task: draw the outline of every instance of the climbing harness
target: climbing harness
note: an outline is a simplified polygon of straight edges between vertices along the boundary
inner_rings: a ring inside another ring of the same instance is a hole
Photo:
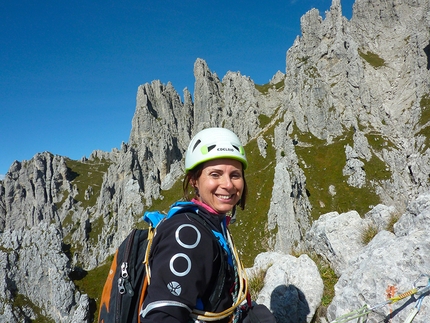
[[[354,319],[358,319],[357,323],[364,322],[368,314],[372,312],[389,304],[395,303],[410,296],[415,295],[417,296],[417,298],[415,306],[409,314],[404,323],[411,323],[414,318],[420,310],[424,297],[428,295],[430,291],[430,276],[425,274],[421,274],[414,282],[414,287],[410,290],[404,293],[394,296],[383,302],[370,307],[367,303],[361,308],[348,313],[341,316],[330,322],[331,323],[344,323],[350,321]],[[417,286],[423,277],[427,277],[427,286]]]

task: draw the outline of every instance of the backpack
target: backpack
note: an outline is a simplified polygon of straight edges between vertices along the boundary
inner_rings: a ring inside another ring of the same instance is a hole
[[[133,229],[116,251],[103,290],[100,303],[98,322],[105,323],[138,322],[138,310],[141,299],[140,295],[145,293],[148,281],[146,275],[146,271],[144,263],[145,255],[145,251],[148,245],[148,237],[149,229]]]
[[[133,229],[123,242],[119,246],[114,256],[101,296],[98,320],[99,323],[140,323],[140,311],[146,295],[146,291],[150,278],[148,274],[148,263],[153,237],[158,224],[179,213],[187,212],[211,232],[220,249],[220,253],[229,251],[228,243],[221,234],[211,229],[208,223],[201,217],[197,215],[197,206],[190,202],[176,202],[170,209],[167,215],[157,211],[145,212],[143,219],[150,224],[149,229]],[[243,290],[231,308],[221,313],[206,312],[194,310],[192,317],[200,319],[216,318],[220,319],[231,315],[240,304],[246,296],[247,290],[246,283],[241,283],[239,289]],[[219,301],[224,285],[227,269],[226,261],[222,260],[216,286],[209,299],[209,303],[215,308]],[[233,256],[238,260],[237,252],[234,248]],[[241,271],[244,271],[240,263]]]

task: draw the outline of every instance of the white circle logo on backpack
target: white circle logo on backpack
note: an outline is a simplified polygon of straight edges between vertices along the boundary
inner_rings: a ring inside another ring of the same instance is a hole
[[[178,282],[174,281],[171,282],[167,284],[167,286],[168,289],[173,295],[178,296],[181,294],[181,286]]]

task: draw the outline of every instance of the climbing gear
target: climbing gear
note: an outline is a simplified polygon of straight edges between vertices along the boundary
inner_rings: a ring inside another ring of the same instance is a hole
[[[197,206],[190,202],[176,202],[170,209],[167,215],[159,212],[145,212],[143,219],[150,224],[149,229],[134,229],[121,244],[115,253],[102,294],[98,322],[103,323],[119,323],[140,322],[140,313],[146,294],[147,287],[150,283],[151,275],[149,264],[149,258],[154,237],[158,224],[170,218],[179,213],[185,213],[202,224],[211,234],[216,241],[221,253],[230,251],[235,275],[235,281],[239,286],[233,294],[233,305],[224,311],[219,313],[205,311],[193,310],[191,317],[196,320],[215,321],[231,316],[235,318],[240,314],[239,306],[246,298],[248,292],[246,274],[228,230],[225,230],[226,239],[212,230],[204,219],[197,215]],[[224,285],[226,270],[224,257],[221,257],[221,263],[214,290],[210,296],[208,301],[211,307],[215,308],[220,300]]]
[[[246,158],[245,151],[237,135],[231,131],[225,128],[208,128],[197,133],[191,141],[186,152],[185,161],[185,168],[187,172],[200,164],[207,161],[216,159],[225,158],[234,159],[240,161],[243,165],[243,169],[247,168],[248,163]]]
[[[428,282],[426,286],[419,289],[416,293],[418,297],[416,303],[414,307],[409,314],[405,321],[405,323],[409,323],[413,321],[414,318],[417,314],[421,308],[422,303],[425,296],[427,296],[430,290],[430,277],[427,275],[423,274],[415,281],[414,285],[415,287],[420,278],[424,277],[428,277]]]
[[[428,295],[430,291],[430,276],[425,274],[421,274],[414,283],[414,287],[410,290],[404,293],[394,296],[383,302],[370,307],[366,304],[359,309],[350,312],[341,316],[330,322],[331,323],[344,323],[352,320],[358,318],[357,323],[364,322],[363,319],[370,313],[389,304],[392,304],[411,296],[414,295],[418,296],[415,306],[410,313],[404,323],[410,323],[419,311],[421,307],[422,303],[424,297]],[[424,277],[427,277],[427,286],[417,286],[418,282]]]
[[[229,308],[221,312],[202,311],[194,308],[190,316],[195,320],[210,321],[216,321],[233,315],[233,322],[236,322],[235,319],[240,316],[240,306],[247,298],[248,292],[247,277],[246,272],[241,261],[240,261],[238,252],[232,240],[229,230],[225,230],[226,239],[218,232],[210,229],[205,221],[200,217],[196,213],[197,208],[195,204],[191,202],[176,202],[171,208],[167,216],[157,212],[145,212],[143,219],[150,224],[150,233],[148,238],[149,242],[144,261],[148,279],[148,285],[150,284],[151,274],[149,264],[149,257],[152,244],[152,237],[155,233],[155,228],[160,222],[168,219],[179,211],[186,212],[196,220],[203,224],[203,226],[211,231],[218,242],[218,245],[225,249],[227,254],[231,252],[231,258],[235,274],[235,290],[233,294],[233,305]],[[223,276],[219,274],[215,290],[221,292],[221,287],[220,282],[225,280]],[[219,297],[210,297],[219,300]],[[221,264],[221,268],[225,267]]]

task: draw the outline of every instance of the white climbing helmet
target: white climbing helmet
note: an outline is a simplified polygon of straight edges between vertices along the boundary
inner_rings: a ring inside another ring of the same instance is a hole
[[[185,163],[186,172],[190,170],[197,166],[197,165],[210,160],[224,158],[229,158],[237,160],[241,162],[243,166],[243,170],[247,168],[248,163],[246,158],[245,151],[237,135],[231,131],[225,128],[207,128],[197,133],[191,141],[186,152]]]

